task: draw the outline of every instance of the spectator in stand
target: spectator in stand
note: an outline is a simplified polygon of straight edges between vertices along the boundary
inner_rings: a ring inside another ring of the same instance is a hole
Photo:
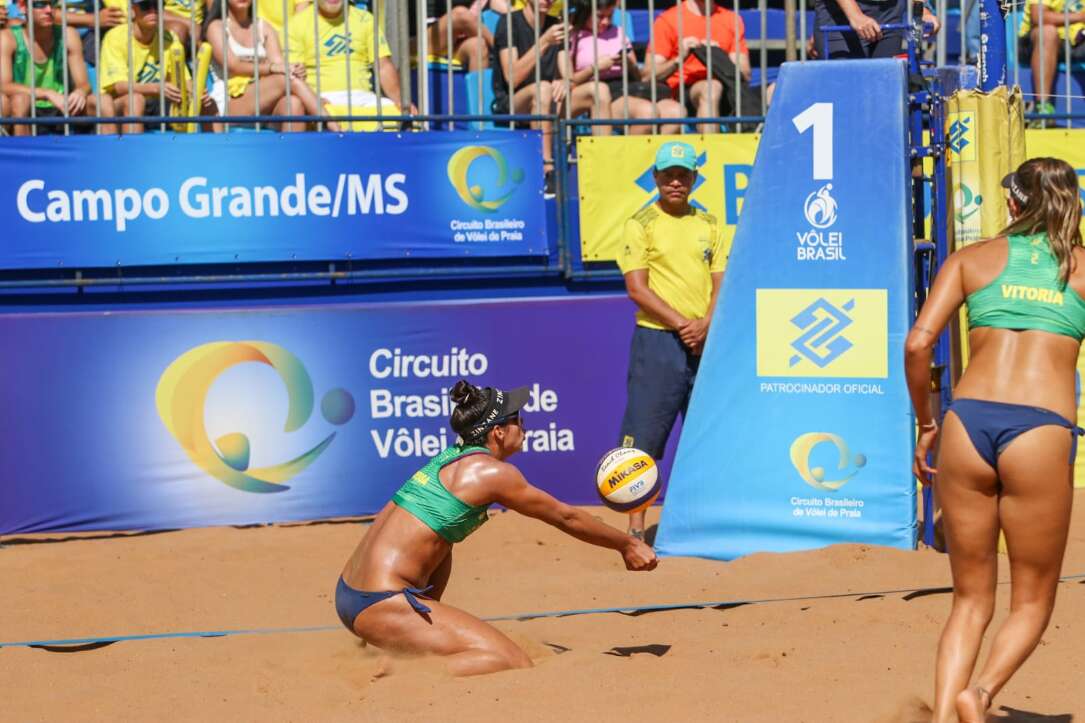
[[[481,14],[490,0],[451,0],[451,12],[445,12],[450,0],[428,0],[426,17],[427,31],[427,52],[429,60],[443,62],[449,58],[448,39],[448,23],[452,22],[453,44],[453,61],[470,71],[482,70],[489,66],[490,53],[493,43],[493,36],[488,28],[482,23]],[[410,30],[413,35],[417,30],[417,20],[416,3],[409,2]]]
[[[95,21],[94,16],[95,0],[63,0],[63,5],[67,10],[66,22],[71,27],[76,28],[82,41],[85,62],[93,67],[96,62],[96,49],[99,42],[94,33]],[[99,5],[99,37],[103,35],[110,29],[126,22],[125,0],[107,0]],[[59,6],[54,14],[59,18],[61,12]]]
[[[496,114],[563,114],[567,102],[572,116],[590,112],[592,118],[609,119],[612,100],[608,86],[600,85],[597,96],[593,96],[592,83],[571,87],[569,99],[565,97],[565,83],[559,71],[559,63],[567,28],[560,20],[548,15],[552,0],[525,0],[523,9],[499,18],[495,31],[492,64],[494,70],[492,111]],[[548,196],[554,192],[554,167],[551,122],[543,121],[530,124],[542,130],[542,155]],[[594,135],[609,135],[612,129],[604,124],[592,127]],[[539,83],[535,82],[536,62],[539,68]],[[536,27],[539,35],[537,46],[535,42]]]
[[[221,17],[223,0],[214,0],[203,35],[212,46],[213,60],[211,67],[213,82],[211,96],[223,115],[252,115],[257,114],[292,115],[320,115],[322,105],[305,81],[306,72],[304,64],[295,63],[288,66],[283,59],[276,32],[271,24],[252,17],[253,0],[229,0],[225,34]],[[306,123],[283,123],[281,129],[285,131],[304,131]],[[287,85],[290,89],[289,106],[287,102]],[[336,124],[328,123],[332,130],[338,130]],[[253,81],[258,69],[259,83]]]
[[[194,42],[198,46],[202,39],[202,32],[206,11],[205,0],[164,0],[163,11],[163,25],[171,32],[188,53],[190,46],[190,33],[195,33]]]
[[[820,56],[830,59],[853,59],[893,57],[902,53],[904,36],[901,30],[883,31],[882,26],[888,24],[898,24],[906,22],[908,0],[815,0],[815,30]],[[849,25],[854,32],[827,32],[828,49],[820,47],[822,43],[820,27],[834,25]],[[921,21],[933,25],[933,35],[940,30],[938,18],[924,5]]]
[[[713,3],[710,19],[706,0],[680,0],[679,4],[661,13],[654,23],[654,47],[649,47],[647,52],[655,54],[656,77],[665,78],[676,98],[680,82],[685,85],[690,111],[698,117],[713,117],[740,110],[731,107],[734,98],[733,85],[729,87],[724,83],[734,83],[736,65],[741,76],[740,84],[746,92],[741,110],[742,114],[760,114],[760,103],[748,108],[746,103],[753,104],[752,95],[748,92],[751,69],[743,22],[739,16],[718,2]],[[713,78],[709,80],[706,59],[708,52],[713,56]],[[716,124],[703,124],[698,127],[702,133],[718,131]],[[679,35],[679,12],[682,26]]]
[[[14,117],[30,117],[31,103],[35,104],[34,116],[46,117],[97,115],[96,99],[91,90],[78,32],[72,27],[65,34],[60,22],[59,13],[50,0],[30,0],[34,26],[32,37],[29,25],[0,31],[0,91],[10,99],[10,114]],[[101,115],[110,117],[115,114],[112,101],[103,97]],[[31,135],[31,127],[23,125],[14,127],[14,135]],[[24,15],[28,12],[27,0],[18,0],[19,9]],[[102,126],[102,133],[116,133],[116,126],[109,124]],[[68,91],[65,96],[65,62],[68,74]],[[43,62],[36,62],[35,57],[43,57]]]
[[[379,51],[374,46],[374,17],[367,11],[344,4],[343,0],[317,0],[316,4],[296,14],[289,24],[290,55],[304,61],[306,82],[319,95],[330,115],[376,115],[378,104],[370,79],[374,62],[379,57],[378,75],[382,97],[380,109],[382,115],[399,115],[403,110],[415,115],[418,111],[412,103],[404,107],[398,74],[383,32],[379,35]]]
[[[168,115],[169,108],[160,107],[160,92],[169,104],[182,103],[182,92],[175,82],[163,82],[162,70],[165,64],[159,50],[157,0],[137,0],[132,3],[131,47],[129,43],[129,25],[121,25],[109,31],[102,40],[99,82],[104,100],[107,93],[113,100],[118,116],[149,116]],[[160,45],[168,57],[171,46],[179,43],[176,37],[166,28]],[[205,115],[218,114],[213,100],[205,93],[200,112]],[[122,127],[123,134],[143,133],[143,123],[128,123]],[[181,83],[191,84],[191,78],[186,68]]]
[[[256,0],[254,4],[254,16],[272,26],[277,34],[280,46],[285,52],[287,40],[287,26],[292,27],[294,17],[311,4],[310,0],[261,0]],[[294,58],[295,52],[293,48],[289,48],[291,62]]]
[[[612,99],[610,115],[615,118],[624,117],[627,107],[629,117],[635,119],[649,119],[655,117],[676,119],[684,116],[684,110],[671,96],[671,87],[653,80],[649,67],[640,68],[630,40],[622,28],[612,23],[617,0],[596,0],[596,18],[593,25],[591,0],[575,0],[570,18],[571,30],[570,51],[573,61],[572,82],[574,86],[588,85],[594,87],[596,66],[600,83],[606,85]],[[649,125],[634,125],[627,128],[629,134],[647,134],[652,132],[653,127]],[[661,133],[677,133],[680,125],[674,123],[661,126]],[[656,105],[653,109],[652,84],[656,85]],[[593,30],[598,34],[593,38]]]
[[[1028,0],[1019,30],[1019,57],[1031,57],[1032,80],[1035,97],[1035,112],[1043,114],[1055,113],[1055,107],[1051,101],[1051,93],[1059,62],[1063,55],[1066,35],[1066,24],[1068,24],[1071,49],[1070,63],[1085,61],[1085,6],[1081,0],[1043,0],[1043,16],[1041,25],[1039,0]],[[1045,121],[1036,121],[1036,125],[1042,127]],[[1043,53],[1039,52],[1042,37]]]

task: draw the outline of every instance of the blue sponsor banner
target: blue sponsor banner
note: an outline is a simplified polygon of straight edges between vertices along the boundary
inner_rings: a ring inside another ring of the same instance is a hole
[[[627,352],[634,321],[632,304],[622,295],[511,300],[317,306],[256,309],[2,315],[0,329],[7,350],[0,379],[0,426],[5,431],[0,453],[0,534],[54,530],[147,529],[311,519],[376,513],[408,476],[455,438],[447,423],[451,407],[446,390],[460,378],[498,387],[531,386],[524,451],[511,459],[533,483],[572,504],[599,504],[594,481],[595,464],[615,443],[624,402]]]
[[[5,230],[0,253],[0,268],[8,269],[248,262],[538,256],[549,254],[546,236],[539,134],[535,132],[466,132],[369,134],[310,134],[148,135],[120,137],[0,139],[0,224]]]
[[[913,315],[912,251],[906,123],[906,73],[900,60],[784,64],[759,150],[677,455],[657,540],[660,553],[729,559],[759,551],[783,552],[848,541],[911,548],[915,538],[915,484],[910,471],[914,430],[903,370],[903,342]]]

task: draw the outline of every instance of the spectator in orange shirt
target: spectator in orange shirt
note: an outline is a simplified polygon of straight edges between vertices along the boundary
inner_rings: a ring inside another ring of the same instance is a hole
[[[649,47],[648,52],[654,54],[657,77],[666,77],[666,82],[677,98],[680,83],[684,84],[690,109],[697,117],[714,117],[722,114],[721,103],[726,102],[725,108],[731,109],[729,95],[720,79],[708,79],[708,69],[700,57],[716,48],[723,52],[715,54],[713,76],[721,71],[716,66],[726,61],[738,67],[742,81],[748,83],[750,76],[750,63],[743,22],[740,16],[715,2],[709,19],[706,0],[680,0],[679,4],[663,12],[656,20],[654,26],[654,47]],[[699,128],[701,132],[716,132],[715,124],[702,124]],[[741,108],[743,114],[759,114],[761,108]],[[679,11],[681,14],[681,36],[679,32]],[[730,76],[735,70],[730,68]]]

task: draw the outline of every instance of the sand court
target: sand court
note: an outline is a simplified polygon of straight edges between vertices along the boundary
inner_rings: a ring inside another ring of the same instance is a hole
[[[450,721],[585,720],[906,721],[930,694],[934,647],[950,603],[948,561],[939,553],[848,544],[792,554],[757,554],[728,563],[668,557],[651,573],[627,573],[616,553],[576,543],[554,529],[512,513],[499,513],[477,534],[457,547],[446,601],[484,617],[593,608],[762,600],[723,608],[576,615],[494,623],[528,651],[535,668],[467,679],[450,678],[436,660],[390,659],[339,627],[331,600],[339,568],[365,528],[359,521],[236,528],[209,528],[147,534],[32,535],[6,538],[0,554],[0,577],[6,581],[0,615],[4,642],[250,630],[216,637],[155,637],[114,642],[0,649],[0,690],[8,720],[399,720],[422,715]],[[1085,576],[1061,583],[1054,618],[1039,649],[996,701],[996,714],[1018,711],[1009,720],[1071,721],[1085,711],[1080,681],[1085,678]],[[1079,491],[1063,575],[1085,574],[1085,492]],[[1006,614],[1009,587],[1001,584],[995,624]],[[621,517],[600,507],[591,510],[610,524],[621,524]]]

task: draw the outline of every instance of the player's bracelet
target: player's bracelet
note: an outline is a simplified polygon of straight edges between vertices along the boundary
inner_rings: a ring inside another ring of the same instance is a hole
[[[937,421],[932,419],[928,424],[920,425],[920,429],[924,431],[930,431],[938,427]]]

